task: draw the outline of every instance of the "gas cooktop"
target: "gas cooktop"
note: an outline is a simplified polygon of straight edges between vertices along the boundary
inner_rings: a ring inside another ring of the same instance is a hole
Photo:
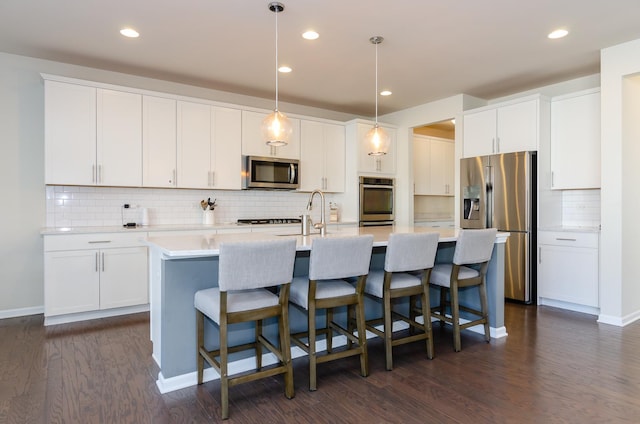
[[[267,219],[238,219],[236,224],[293,224],[297,224],[301,223],[301,218],[269,218]]]

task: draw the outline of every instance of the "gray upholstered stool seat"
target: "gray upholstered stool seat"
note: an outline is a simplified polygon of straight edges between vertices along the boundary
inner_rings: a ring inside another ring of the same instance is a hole
[[[386,370],[391,370],[393,366],[392,347],[399,345],[421,340],[425,340],[426,344],[427,358],[433,358],[433,345],[428,281],[430,272],[434,264],[439,238],[438,233],[425,233],[408,234],[392,233],[389,238],[385,256],[384,271],[370,271],[365,289],[365,293],[371,297],[381,300],[383,305],[383,317],[367,321],[367,329],[385,341]],[[397,334],[394,339],[393,320],[400,320],[409,325],[409,334],[404,336]],[[394,310],[393,303],[398,298],[409,298],[408,314],[403,314],[398,311]],[[420,314],[423,318],[422,324],[416,320],[416,306],[418,297],[420,301]],[[382,331],[378,327],[380,323],[384,324]]]
[[[369,270],[373,241],[373,235],[317,238],[313,240],[309,261],[309,272],[307,276],[295,277],[291,285],[290,296],[290,303],[308,315],[308,331],[291,335],[293,342],[304,350],[309,355],[310,382],[309,386],[310,390],[316,390],[317,386],[316,368],[317,364],[355,355],[360,355],[361,376],[368,376],[368,364],[363,296],[366,278]],[[347,323],[346,328],[333,320],[333,309],[341,306],[347,306]],[[334,332],[347,337],[347,346],[345,350],[333,351],[332,341]],[[318,355],[316,344],[318,335],[324,335],[327,347],[325,355]],[[318,310],[326,310],[325,328],[316,329],[316,317]],[[354,286],[345,280],[357,276],[357,281]],[[356,322],[357,336],[354,331],[352,322]]]
[[[223,420],[229,417],[228,397],[229,387],[239,384],[284,373],[285,387],[285,395],[289,398],[294,397],[293,373],[290,348],[290,333],[288,317],[288,299],[296,252],[296,241],[292,239],[226,243],[220,245],[218,280],[218,286],[196,292],[194,299],[196,314],[197,340],[197,374],[198,384],[202,384],[205,359],[219,374],[221,382],[221,413]],[[228,374],[229,353],[254,349],[256,361],[255,371],[232,376]],[[229,345],[229,325],[243,322],[255,322],[255,338],[253,342],[233,346]],[[204,326],[205,316],[219,327],[219,348],[210,351],[205,348]],[[279,342],[277,346],[268,340],[262,331],[264,319],[276,317],[278,321]],[[275,355],[278,361],[275,366],[262,368],[262,350],[264,346]],[[279,288],[279,293],[270,290],[266,288]]]
[[[431,315],[442,322],[448,322],[453,325],[454,351],[461,351],[460,330],[481,324],[484,326],[485,341],[490,341],[490,336],[486,287],[486,274],[489,262],[491,258],[497,232],[495,228],[474,230],[468,229],[459,231],[452,263],[435,265],[431,273],[430,284],[440,290],[440,301],[437,307],[432,308]],[[478,286],[480,301],[480,310],[459,304],[459,288]],[[477,318],[461,324],[460,310],[469,313]],[[465,265],[475,265],[473,268]],[[447,292],[450,298],[447,302]]]

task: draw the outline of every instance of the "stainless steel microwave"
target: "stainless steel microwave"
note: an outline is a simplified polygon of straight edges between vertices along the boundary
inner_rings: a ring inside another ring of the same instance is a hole
[[[269,189],[294,190],[299,187],[299,161],[294,159],[286,159],[269,157],[249,156],[243,157],[243,189]]]

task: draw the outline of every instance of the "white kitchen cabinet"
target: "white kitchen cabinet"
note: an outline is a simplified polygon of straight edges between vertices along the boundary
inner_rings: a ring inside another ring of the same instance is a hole
[[[370,146],[366,144],[365,136],[373,127],[375,123],[371,122],[357,120],[351,121],[348,125],[351,129],[350,134],[355,134],[355,143],[358,149],[357,153],[358,159],[358,173],[366,175],[376,175],[380,174],[389,175],[395,175],[396,171],[396,129],[379,123],[379,126],[383,128],[388,134],[390,138],[390,143],[388,151],[386,155],[375,156],[369,155],[370,150]]]
[[[265,142],[262,135],[261,126],[264,119],[269,113],[264,113],[244,110],[242,113],[242,155],[247,156],[252,156],[275,157],[289,159],[300,159],[300,120],[295,118],[287,117],[291,122],[293,130],[289,143],[285,146],[278,147],[268,146]]]
[[[344,126],[335,124],[305,120],[301,120],[300,127],[301,134],[300,179],[299,191],[311,191],[319,189],[329,192],[344,192],[345,188],[345,131]]]
[[[177,186],[184,188],[194,188],[241,189],[241,114],[240,110],[184,101],[179,101],[177,107],[177,153],[178,171]]]
[[[548,102],[539,96],[491,106],[465,112],[463,119],[463,157],[471,157],[501,153],[505,153],[521,151],[537,151],[539,147],[541,134],[546,128],[546,118],[542,115],[547,113],[547,107],[543,104]]]
[[[147,249],[140,240],[145,237],[145,233],[133,232],[128,234],[90,234],[68,235],[49,235],[44,238],[45,256],[45,318],[85,312],[108,311],[102,316],[109,316],[108,309],[144,305],[148,303],[148,278]]]
[[[453,141],[434,137],[430,137],[419,135],[414,135],[413,143],[414,147],[413,156],[414,182],[414,194],[419,195],[454,196],[454,163],[455,146]]]
[[[142,100],[143,104],[143,187],[151,187],[171,188],[176,186],[176,100],[145,95]]]
[[[74,185],[141,186],[142,182],[142,104],[141,95],[113,90],[109,90],[68,83],[45,80],[45,184]]]
[[[601,147],[600,138],[600,89],[592,89],[556,98],[551,101],[551,179],[552,189],[589,189],[600,188],[600,151]]]
[[[97,89],[97,137],[96,141],[97,149],[97,173],[96,180],[98,185],[111,186],[131,186],[138,187],[142,185],[142,95],[115,90]]]
[[[45,79],[45,184],[70,184],[95,185],[96,135],[96,88],[75,84],[62,83]]]
[[[599,254],[598,243],[599,237],[597,233],[556,231],[538,231],[539,254],[538,271],[538,295],[540,304],[550,304],[554,306],[563,306],[569,309],[582,310],[578,307],[598,308],[599,304]],[[557,305],[554,301],[563,302]]]

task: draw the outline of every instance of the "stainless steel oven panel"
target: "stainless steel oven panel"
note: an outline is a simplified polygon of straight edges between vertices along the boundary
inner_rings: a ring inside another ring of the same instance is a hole
[[[360,177],[359,210],[359,220],[361,226],[370,225],[388,225],[394,221],[394,180],[389,178]]]

